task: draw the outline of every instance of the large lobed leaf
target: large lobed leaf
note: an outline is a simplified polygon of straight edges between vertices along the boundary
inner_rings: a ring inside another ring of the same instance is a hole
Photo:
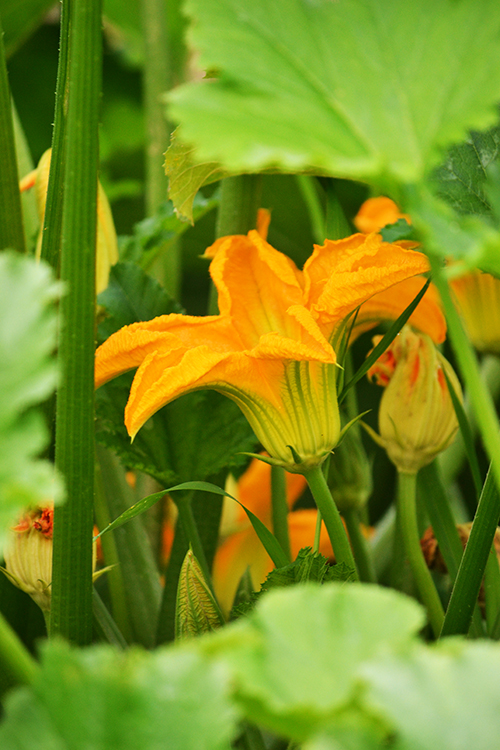
[[[179,87],[169,95],[171,117],[181,123],[183,141],[196,145],[198,161],[216,161],[231,171],[257,171],[269,165],[296,171],[309,165],[324,169],[337,176],[366,179],[385,179],[414,183],[440,161],[440,150],[463,139],[469,129],[484,129],[494,124],[496,113],[494,107],[500,98],[500,9],[496,0],[416,0],[402,5],[398,0],[275,0],[271,3],[265,0],[188,0],[186,8],[194,22],[190,30],[190,42],[200,53],[200,66],[216,70],[219,78]]]
[[[60,286],[54,283],[48,267],[18,254],[4,252],[0,257],[0,394],[0,554],[5,540],[6,530],[26,505],[59,498],[61,491],[60,482],[56,480],[51,464],[36,457],[47,447],[48,431],[40,412],[32,408],[42,402],[53,392],[56,382],[56,366],[53,354],[56,342],[56,314],[53,303],[59,294]]]

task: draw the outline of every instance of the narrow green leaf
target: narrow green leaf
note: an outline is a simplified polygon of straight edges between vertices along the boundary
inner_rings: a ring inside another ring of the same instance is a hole
[[[368,371],[378,358],[387,348],[408,320],[429,287],[430,279],[429,279],[415,298],[406,309],[396,320],[368,356],[362,365],[347,384],[343,388],[339,396],[339,403],[342,403],[349,389],[357,383]]]
[[[472,614],[479,592],[480,587],[500,516],[500,496],[496,484],[493,469],[489,469],[483,488],[472,528],[453,589],[440,636],[460,634],[465,634],[468,630]]]

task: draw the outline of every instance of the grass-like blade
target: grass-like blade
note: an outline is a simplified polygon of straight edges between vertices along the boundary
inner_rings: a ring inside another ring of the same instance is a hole
[[[339,405],[343,401],[348,391],[364,376],[379,357],[388,347],[406,323],[426,292],[430,284],[430,278],[414,299],[397,319],[367,357],[363,364],[357,371],[351,379],[344,387],[339,396]]]
[[[250,511],[235,498],[224,490],[211,483],[202,481],[193,481],[179,484],[148,496],[137,502],[114,520],[93,539],[95,540],[104,534],[123,525],[128,521],[146,511],[166,494],[176,491],[196,490],[204,491],[229,497],[240,505],[246,513],[255,531],[276,567],[282,567],[289,564],[289,560],[278,541],[257,516]]]

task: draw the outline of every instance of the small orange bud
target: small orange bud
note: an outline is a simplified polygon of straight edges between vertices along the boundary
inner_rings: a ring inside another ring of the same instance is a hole
[[[451,444],[458,428],[458,423],[448,389],[444,371],[458,397],[462,398],[460,384],[450,364],[440,353],[427,335],[416,333],[406,325],[388,349],[369,371],[367,376],[386,388],[382,398],[379,411],[379,436],[367,427],[370,434],[383,447],[400,472],[415,473],[433,460],[436,455]],[[381,338],[375,336],[374,345]]]
[[[25,513],[16,526],[12,528],[11,540],[5,550],[5,571],[9,579],[19,588],[30,595],[45,613],[50,610],[50,585],[52,577],[52,542],[53,520],[53,503],[49,503],[43,508],[38,507]]]
[[[0,568],[14,585],[31,596],[45,613],[50,612],[52,571],[53,527],[53,504],[50,500],[44,505],[27,510],[16,525],[11,530],[10,540],[4,551],[5,568]],[[93,548],[93,569],[96,562],[96,544]],[[94,573],[94,578],[98,576],[107,569]]]

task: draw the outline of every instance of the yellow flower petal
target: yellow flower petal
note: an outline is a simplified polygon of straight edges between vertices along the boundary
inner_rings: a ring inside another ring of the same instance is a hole
[[[500,280],[489,274],[477,271],[452,280],[450,284],[458,307],[462,315],[467,332],[473,345],[480,351],[496,354],[500,354]]]
[[[305,265],[304,270],[307,305],[316,316],[320,327],[326,337],[330,337],[336,325],[358,306],[374,295],[383,291],[404,279],[423,273],[429,269],[427,258],[420,253],[397,244],[384,243],[380,235],[374,233],[369,235],[358,234],[344,240],[332,241],[327,240],[322,247],[315,246],[314,253]]]
[[[155,411],[182,394],[202,388],[211,388],[228,396],[239,405],[263,445],[272,457],[291,472],[301,472],[321,463],[336,444],[340,430],[335,378],[336,356],[329,340],[333,330],[346,315],[371,296],[406,278],[427,270],[427,259],[407,247],[383,243],[379,235],[355,235],[351,238],[317,247],[302,273],[289,258],[273,248],[254,230],[246,236],[233,236],[220,239],[210,270],[219,294],[220,315],[205,318],[171,315],[130,326],[115,334],[97,351],[96,382],[101,383],[128,368],[138,366],[126,411],[126,425],[132,437]]]

